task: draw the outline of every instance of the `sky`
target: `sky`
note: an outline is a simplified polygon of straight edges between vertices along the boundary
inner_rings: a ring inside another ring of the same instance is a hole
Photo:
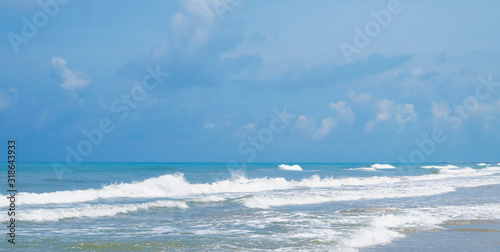
[[[17,161],[66,162],[390,162],[500,161],[500,56],[499,1],[356,1],[168,0],[129,1],[8,0],[0,2],[0,140],[16,139]]]

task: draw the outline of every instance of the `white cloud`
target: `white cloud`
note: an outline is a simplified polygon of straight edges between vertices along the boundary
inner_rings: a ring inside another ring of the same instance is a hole
[[[91,79],[88,75],[82,72],[78,72],[68,69],[66,65],[68,63],[63,58],[57,57],[53,57],[50,66],[52,71],[54,75],[62,81],[60,85],[61,88],[66,90],[73,91],[87,87],[90,83]]]
[[[43,130],[50,126],[53,121],[54,121],[55,117],[54,113],[50,110],[48,109],[44,109],[40,114],[38,117],[38,119],[36,127],[37,130]]]
[[[214,128],[215,124],[214,126],[214,123],[209,123],[205,124],[202,128],[203,129],[209,129]]]
[[[357,95],[353,90],[349,90],[348,92],[348,96],[352,101],[357,102],[366,102],[370,100],[371,99],[371,95],[367,93],[361,93]]]
[[[323,138],[329,133],[332,128],[332,127],[336,125],[336,123],[332,117],[327,118],[323,119],[322,118],[321,124],[319,128],[312,136],[315,139],[319,139]]]
[[[431,110],[433,117],[433,121],[434,127],[436,127],[443,122],[445,117],[449,115],[450,111],[448,102],[442,102],[438,103],[432,102],[432,106]]]
[[[169,56],[170,52],[171,54],[170,42],[167,40],[162,40],[160,43],[152,47],[150,55],[150,57],[155,58],[161,58]]]
[[[330,103],[330,108],[338,113],[338,116],[336,117],[337,121],[343,121],[347,123],[348,124],[352,124],[355,120],[355,114],[347,103],[343,101],[340,101],[336,103]]]
[[[418,115],[415,111],[412,104],[403,104],[399,103],[395,104],[394,102],[387,99],[383,99],[376,102],[375,106],[378,107],[379,111],[376,117],[365,124],[365,130],[369,132],[373,130],[379,123],[386,121],[393,121],[399,126],[399,131],[403,130],[406,124],[410,121],[414,121]]]
[[[247,123],[249,124],[241,125],[238,130],[234,135],[233,138],[237,140],[240,140],[244,138],[249,134],[255,130],[255,128],[256,124],[254,123]]]
[[[419,77],[423,75],[424,71],[420,68],[414,68],[416,69],[411,69],[410,71],[413,76],[415,77]]]
[[[493,130],[498,129],[498,120],[500,116],[497,115],[500,113],[500,100],[499,100],[488,103],[480,104],[477,110],[477,114],[484,117],[485,116],[483,128],[485,130]]]
[[[189,41],[187,44],[185,49],[187,54],[191,56],[195,53],[210,41],[211,37],[210,32],[208,29],[200,28],[195,30],[191,36]]]
[[[493,116],[490,115],[486,117],[485,122],[483,126],[483,130],[496,129],[498,128],[494,126],[499,125],[494,123],[495,119]]]
[[[355,120],[355,114],[347,103],[343,101],[335,102],[330,102],[329,107],[337,114],[333,117],[323,118],[319,124],[319,126],[314,118],[301,115],[298,118],[293,129],[294,130],[298,129],[303,131],[306,135],[310,136],[314,139],[321,139],[327,136],[333,128],[336,125],[343,122],[347,124],[352,124]]]
[[[105,103],[103,98],[101,96],[99,99],[98,97],[97,104],[104,110],[108,110],[109,106]]]
[[[216,127],[231,126],[231,122],[227,120],[223,121],[219,121],[206,123],[202,128],[203,129],[211,129]],[[250,126],[246,125],[247,129],[249,126],[252,130],[255,126],[255,124],[252,125],[254,126]]]
[[[413,105],[411,104],[397,104],[396,107],[396,111],[395,116],[396,122],[400,128],[402,130],[405,126],[407,122],[415,120],[418,115],[415,111]]]
[[[333,118],[334,117],[330,117],[322,119],[320,125],[318,126],[317,122],[312,118],[307,118],[306,116],[302,115],[300,116],[299,116],[296,122],[294,129],[299,129],[303,131],[306,135],[310,136],[314,139],[321,139],[325,137],[337,123]]]
[[[0,91],[0,111],[4,111],[8,109],[13,106],[16,102],[18,97],[18,93],[17,90],[11,87],[9,87],[7,92]]]
[[[300,115],[297,120],[294,129],[301,129],[305,134],[310,135],[314,134],[315,130],[316,132],[317,125],[316,121],[312,118],[307,118],[306,116],[302,115]]]
[[[443,120],[444,117],[448,115],[450,111],[449,106],[450,105],[446,102],[442,102],[438,103],[432,102],[432,109],[431,107],[432,114],[435,120]]]
[[[484,103],[480,104],[477,110],[478,113],[481,114],[493,114],[500,113],[500,100],[499,100],[488,103]]]
[[[179,1],[187,11],[196,16],[207,21],[212,21],[216,18],[222,19],[225,13],[234,9],[237,5],[241,4],[241,0],[179,0]]]
[[[188,12],[200,18],[205,19],[212,19],[215,15],[213,7],[212,1],[204,0],[179,0],[179,1]]]

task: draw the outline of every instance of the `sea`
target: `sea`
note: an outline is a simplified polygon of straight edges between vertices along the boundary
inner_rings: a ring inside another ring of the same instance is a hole
[[[80,163],[64,169],[54,169],[52,163],[16,163],[15,244],[9,243],[9,203],[7,187],[3,187],[0,204],[4,236],[0,250],[9,251],[265,251],[273,250],[280,251],[500,251],[500,163],[377,164],[373,163]],[[1,178],[7,180],[7,171]]]

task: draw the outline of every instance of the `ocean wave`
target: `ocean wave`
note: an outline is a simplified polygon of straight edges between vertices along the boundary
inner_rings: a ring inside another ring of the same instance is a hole
[[[389,243],[393,241],[394,239],[399,238],[405,237],[405,235],[395,231],[393,231],[387,228],[379,227],[367,227],[369,228],[364,228],[354,233],[350,239],[346,239],[342,242],[346,245],[353,248],[358,248]]]
[[[339,190],[326,193],[322,192],[314,192],[288,195],[268,196],[255,196],[247,198],[241,200],[242,204],[250,208],[255,208],[268,209],[272,207],[282,206],[319,204],[323,203],[341,201],[352,201],[372,199],[395,198],[415,197],[435,195],[454,191],[455,187],[447,186],[436,187],[430,186],[411,187],[411,188],[401,186],[397,188],[385,187],[374,187],[356,191],[348,190]]]
[[[282,164],[278,166],[279,168],[283,170],[298,171],[303,171],[303,170],[299,165],[295,164],[296,165],[290,165]]]
[[[488,166],[488,164],[484,163],[479,163],[476,165],[483,166]]]
[[[389,164],[381,164],[377,163],[370,166],[373,168],[378,169],[394,169],[395,167]]]
[[[421,166],[421,168],[428,169],[433,169],[431,168],[440,169],[452,169],[459,168],[459,167],[452,165],[431,165],[429,166]]]
[[[147,179],[141,182],[113,184],[104,186],[99,189],[76,190],[70,191],[59,191],[47,193],[19,193],[19,204],[57,204],[96,201],[100,199],[121,198],[158,198],[167,197],[176,198],[200,195],[210,195],[220,193],[232,193],[255,192],[283,189],[288,189],[293,187],[293,183],[283,178],[268,178],[248,179],[243,177],[206,184],[192,184],[187,181],[181,172],[176,174],[169,174],[158,177]],[[1,201],[2,206],[7,206],[7,201]]]
[[[258,208],[267,209],[272,207],[276,207],[290,205],[301,205],[318,204],[339,201],[352,201],[368,199],[399,198],[428,196],[442,194],[454,191],[458,188],[465,188],[476,187],[500,183],[500,177],[491,175],[497,174],[500,169],[482,170],[467,168],[457,170],[444,170],[439,174],[431,174],[419,176],[395,177],[386,177],[354,178],[338,179],[313,177],[302,180],[300,184],[310,187],[323,188],[327,187],[339,189],[337,190],[309,191],[298,193],[292,193],[282,192],[271,195],[261,194],[245,198],[239,201],[244,205],[250,208]],[[357,186],[362,185],[355,190],[343,189],[343,186]]]
[[[359,248],[383,244],[389,243],[398,238],[406,237],[403,233],[406,230],[424,230],[439,229],[441,228],[437,225],[442,223],[442,219],[414,210],[403,210],[396,214],[388,214],[374,217],[367,227],[361,228],[345,239],[340,242],[352,248]]]
[[[219,194],[239,193],[238,197],[247,196],[244,194],[280,190],[302,189],[313,188],[342,188],[348,186],[358,186],[385,185],[399,183],[406,183],[410,181],[429,181],[444,180],[452,178],[471,178],[491,175],[500,172],[500,167],[487,167],[483,169],[465,168],[461,169],[444,169],[438,174],[431,174],[416,176],[386,177],[388,176],[358,177],[338,178],[326,177],[322,178],[316,175],[300,180],[288,180],[282,177],[274,178],[261,178],[249,179],[242,176],[226,180],[209,183],[191,183],[187,181],[182,173],[162,175],[139,182],[106,185],[96,189],[60,191],[45,193],[19,193],[18,205],[51,204],[60,204],[86,202],[98,201],[102,199],[125,198],[183,198],[218,197],[227,196]],[[8,205],[8,201],[0,201],[0,206],[4,207]],[[216,198],[204,198],[209,202]]]
[[[113,216],[121,214],[143,210],[147,210],[151,208],[179,208],[184,209],[188,208],[186,203],[178,201],[167,201],[163,200],[153,202],[138,204],[110,205],[93,205],[87,204],[82,206],[67,208],[51,208],[28,210],[24,210],[17,215],[19,215],[18,219],[24,221],[35,221],[39,222],[44,221],[58,221],[62,219],[75,218],[93,218]]]
[[[70,191],[59,191],[47,193],[19,193],[19,204],[33,205],[34,204],[58,204],[97,201],[100,199],[121,198],[155,198],[170,197],[175,198],[186,197],[190,197],[199,195],[210,196],[221,193],[249,193],[300,188],[333,187],[338,187],[346,185],[365,185],[383,183],[393,183],[401,180],[397,178],[382,177],[364,178],[346,178],[342,179],[326,178],[321,178],[317,175],[297,181],[293,180],[287,180],[281,177],[277,178],[266,178],[248,179],[244,177],[203,184],[192,184],[186,181],[182,173],[164,175],[159,177],[147,179],[141,182],[113,184],[104,186],[99,189],[76,190]],[[8,201],[1,201],[2,206],[7,206]]]
[[[372,217],[372,219],[367,226],[363,227],[352,233],[347,237],[341,239],[341,243],[353,248],[359,248],[389,243],[394,240],[405,236],[404,233],[409,230],[419,230],[417,231],[442,229],[441,225],[449,222],[475,220],[500,220],[500,204],[487,204],[485,205],[472,205],[450,206],[429,207],[410,209],[402,209],[396,213],[391,213]],[[389,212],[395,212],[391,208]]]
[[[351,168],[347,170],[354,170],[369,171],[377,171],[377,169],[372,167],[362,167],[358,168]]]
[[[195,202],[219,202],[227,200],[226,198],[217,196],[205,196],[207,197],[202,197],[191,199],[188,201]]]

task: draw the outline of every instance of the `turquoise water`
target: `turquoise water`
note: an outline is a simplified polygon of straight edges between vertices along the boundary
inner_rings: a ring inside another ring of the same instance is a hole
[[[390,244],[408,244],[401,241],[430,232],[446,234],[452,223],[498,223],[500,219],[500,165],[496,163],[482,164],[429,164],[413,166],[403,166],[395,164],[327,164],[305,163],[281,165],[280,163],[254,163],[235,166],[224,163],[83,163],[59,175],[49,163],[20,163],[17,167],[18,204],[16,214],[16,245],[8,244],[6,234],[3,248],[23,250],[221,250],[302,250],[331,251],[382,250]],[[7,213],[6,192],[2,192],[1,211]],[[430,242],[425,249],[433,249]],[[8,224],[4,213],[4,224]],[[494,236],[499,233],[487,233]]]

